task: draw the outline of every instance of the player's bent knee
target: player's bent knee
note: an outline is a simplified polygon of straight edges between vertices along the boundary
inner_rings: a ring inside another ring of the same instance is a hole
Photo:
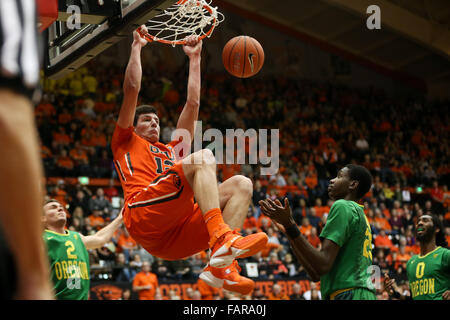
[[[211,150],[207,149],[203,149],[192,154],[182,160],[183,165],[183,169],[186,176],[192,174],[197,171],[206,169],[211,170],[215,170],[216,161],[214,155]]]
[[[216,161],[215,157],[213,153],[210,149],[204,149],[200,151],[202,155],[202,164],[212,165],[216,165]]]
[[[236,190],[240,193],[244,194],[248,196],[252,196],[253,192],[253,184],[252,180],[247,177],[241,175],[237,175],[233,177],[236,181]]]

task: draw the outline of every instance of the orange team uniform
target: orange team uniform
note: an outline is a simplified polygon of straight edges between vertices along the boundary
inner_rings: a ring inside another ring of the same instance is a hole
[[[158,280],[156,275],[150,272],[145,273],[147,272],[140,271],[142,272],[137,273],[133,280],[132,285],[133,287],[151,285],[151,288],[149,289],[140,290],[138,293],[139,297],[139,300],[154,300],[156,289],[158,286]]]
[[[119,174],[124,193],[125,207],[123,214],[124,223],[131,236],[149,252],[154,255],[166,260],[176,260],[184,258],[209,248],[208,243],[210,239],[208,231],[198,204],[194,202],[194,193],[184,175],[181,161],[175,161],[173,147],[178,143],[175,141],[165,144],[159,142],[151,143],[135,133],[133,126],[126,129],[116,125],[111,144],[114,157],[114,163]]]

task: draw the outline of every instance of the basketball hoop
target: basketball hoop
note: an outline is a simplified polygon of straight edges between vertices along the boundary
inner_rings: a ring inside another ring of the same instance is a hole
[[[199,40],[210,37],[215,27],[224,20],[224,15],[218,11],[216,7],[211,6],[211,0],[180,0],[170,7],[150,20],[144,25],[148,28],[148,33],[144,33],[140,27],[136,30],[143,38],[150,42],[156,41],[174,46],[181,45],[186,43],[185,39],[190,36],[198,36]]]

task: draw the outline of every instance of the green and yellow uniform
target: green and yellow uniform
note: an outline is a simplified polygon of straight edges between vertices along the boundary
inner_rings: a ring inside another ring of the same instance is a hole
[[[423,256],[415,255],[407,262],[406,270],[411,292],[412,299],[417,300],[443,300],[442,295],[446,290],[450,290],[450,250],[442,247],[437,247],[436,249]]]
[[[325,225],[320,235],[321,238],[329,239],[338,245],[340,249],[331,269],[327,274],[323,275],[320,279],[321,294],[324,299],[375,300],[376,298],[374,287],[371,282],[372,266],[372,235],[370,226],[361,206],[356,203],[356,202],[342,199],[335,202],[332,206]]]
[[[90,286],[89,269],[89,258],[88,253],[79,233],[66,230],[66,234],[62,234],[47,230],[45,230],[43,237],[47,246],[51,270],[51,276],[54,287],[56,298],[60,300],[87,300]]]

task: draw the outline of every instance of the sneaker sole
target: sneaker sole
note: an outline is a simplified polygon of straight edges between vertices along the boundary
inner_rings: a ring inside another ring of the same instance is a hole
[[[239,288],[231,285],[227,283],[227,280],[221,279],[216,277],[209,271],[205,271],[200,274],[199,278],[201,279],[210,286],[212,287],[219,288],[223,288],[226,290],[239,293],[245,295],[249,294],[254,288],[254,281],[251,287],[247,288]]]
[[[209,263],[212,267],[223,268],[228,266],[232,263],[234,259],[245,258],[253,255],[264,249],[268,241],[268,237],[264,234],[264,236],[255,237],[255,238],[248,241],[240,248],[233,247],[234,242],[236,242],[239,237],[236,237],[231,243],[231,247],[227,247],[226,244],[219,248],[210,259]]]

